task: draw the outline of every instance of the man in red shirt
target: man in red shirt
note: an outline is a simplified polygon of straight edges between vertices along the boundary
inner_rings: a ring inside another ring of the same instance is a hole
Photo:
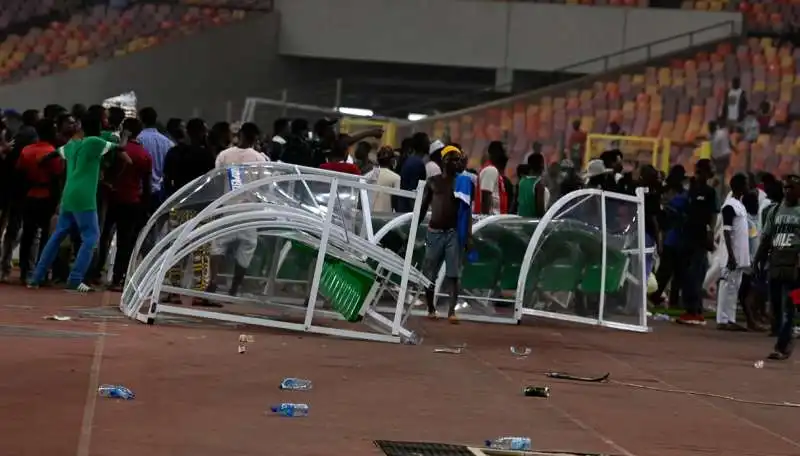
[[[49,154],[55,151],[55,147],[57,135],[55,123],[52,119],[41,119],[35,125],[38,141],[23,148],[15,168],[24,182],[25,199],[23,206],[22,232],[19,255],[21,276],[20,278],[23,284],[27,283],[28,275],[40,255],[42,250],[46,244],[50,233],[50,221],[55,212],[59,200],[61,177],[64,171],[63,160],[47,160],[40,165],[40,161]],[[36,233],[41,230],[41,236],[38,251],[32,252]]]
[[[362,170],[355,164],[346,162],[348,153],[347,141],[343,140],[338,140],[329,153],[327,162],[320,165],[320,169],[350,174],[360,175]]]
[[[108,211],[98,253],[96,266],[99,272],[105,264],[108,248],[102,247],[109,245],[112,234],[111,227],[116,226],[117,240],[117,247],[113,270],[111,289],[120,290],[123,284],[128,265],[137,236],[146,221],[146,210],[149,206],[151,192],[152,158],[142,145],[134,139],[130,139],[125,146],[125,151],[131,159],[131,164],[123,165],[112,179],[113,187],[110,195]],[[135,118],[126,118],[122,124],[122,129],[130,133],[130,138],[136,138],[143,129],[141,121]]]

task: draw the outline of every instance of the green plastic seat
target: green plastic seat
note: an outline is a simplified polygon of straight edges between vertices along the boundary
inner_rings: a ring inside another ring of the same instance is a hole
[[[502,269],[503,263],[503,257],[502,252],[497,243],[484,237],[476,237],[473,244],[478,257],[477,261],[470,263],[465,262],[462,271],[461,282],[463,289],[478,290],[493,290],[497,287]]]
[[[584,264],[581,251],[577,245],[570,243],[565,243],[552,249],[548,252],[546,257],[542,256],[543,264],[540,265],[538,274],[534,276],[538,279],[534,282],[541,291],[549,292],[553,293],[558,292],[572,292],[576,290],[584,273]]]
[[[300,242],[291,241],[291,248],[288,253],[281,266],[276,277],[285,280],[308,280],[310,269],[315,262],[317,257],[317,250]]]
[[[624,277],[626,270],[627,261],[624,255],[618,252],[613,252],[609,251],[607,255],[605,286],[604,293],[613,293],[619,291],[624,282]],[[602,262],[596,262],[586,266],[584,276],[580,286],[580,290],[586,293],[601,293]]]
[[[353,322],[361,320],[361,311],[371,287],[375,280],[374,275],[329,257],[324,263],[319,290],[322,295],[328,299],[333,309],[343,316],[347,321]]]

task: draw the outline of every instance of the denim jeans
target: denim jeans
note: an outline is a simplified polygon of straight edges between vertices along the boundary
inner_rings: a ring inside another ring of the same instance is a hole
[[[778,319],[780,323],[777,333],[777,341],[775,346],[775,350],[783,353],[787,353],[791,350],[795,312],[795,306],[789,295],[791,291],[800,287],[800,282],[796,281],[785,281],[772,279],[770,288],[771,292],[770,299],[773,303],[774,308],[780,311]]]
[[[99,238],[98,215],[96,211],[85,211],[81,212],[62,212],[58,217],[57,224],[42,253],[33,275],[32,282],[37,284],[42,282],[58,253],[62,241],[75,229],[80,233],[81,243],[71,272],[68,279],[68,286],[76,286],[82,282],[91,263],[93,252]]]

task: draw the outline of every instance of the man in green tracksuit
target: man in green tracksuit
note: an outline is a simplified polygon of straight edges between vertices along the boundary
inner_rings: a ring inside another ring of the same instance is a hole
[[[545,165],[543,155],[539,153],[533,153],[528,158],[528,175],[520,177],[518,188],[518,215],[530,218],[541,218],[544,214],[546,210],[549,198],[549,191],[543,181],[543,177]]]

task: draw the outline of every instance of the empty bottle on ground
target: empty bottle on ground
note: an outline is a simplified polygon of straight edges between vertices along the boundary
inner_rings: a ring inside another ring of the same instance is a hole
[[[283,416],[290,417],[307,416],[309,412],[309,406],[305,404],[283,403],[276,406],[271,407],[272,412]]]
[[[488,448],[502,450],[527,451],[531,450],[531,439],[527,437],[501,437],[494,440],[486,440],[486,447]]]
[[[296,378],[286,378],[282,380],[279,388],[286,390],[308,390],[312,389],[312,384],[311,380]]]
[[[103,397],[116,398],[128,400],[135,398],[135,394],[129,389],[123,386],[119,385],[112,385],[107,384],[99,386],[98,391],[99,395]]]

